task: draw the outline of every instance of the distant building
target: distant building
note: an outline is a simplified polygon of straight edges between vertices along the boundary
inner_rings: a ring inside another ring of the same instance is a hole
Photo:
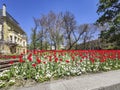
[[[86,50],[93,50],[98,49],[98,50],[103,48],[101,48],[102,42],[101,44],[99,37],[98,39],[89,41],[84,43],[82,43],[78,45],[77,44],[77,49]]]
[[[60,45],[55,49],[55,46],[53,44],[50,49],[52,50],[64,50],[65,48],[65,46],[61,44],[62,45]]]
[[[0,53],[5,54],[18,54],[22,52],[25,52],[27,48],[27,39],[26,34],[23,29],[20,28],[22,27],[20,27],[18,22],[6,11],[6,6],[4,3],[2,9],[0,9]]]

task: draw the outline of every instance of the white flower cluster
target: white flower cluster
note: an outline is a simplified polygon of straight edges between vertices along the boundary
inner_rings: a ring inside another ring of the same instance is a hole
[[[0,88],[6,87],[5,86],[5,82],[1,81],[0,82]]]
[[[9,79],[9,83],[15,83],[15,79],[11,79],[10,81]]]

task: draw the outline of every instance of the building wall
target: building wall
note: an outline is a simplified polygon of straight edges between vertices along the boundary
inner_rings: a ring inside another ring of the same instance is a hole
[[[13,54],[13,52],[11,52],[11,48],[12,49],[14,50],[15,48],[15,53],[17,54],[22,53],[22,52],[27,50],[27,45],[26,38],[23,38],[23,35],[19,27],[18,29],[18,26],[16,26],[10,22],[6,20],[4,20],[3,26],[4,34],[4,38],[5,42],[11,42],[12,40],[12,43],[16,43],[17,45],[13,47],[9,47],[11,46],[9,44],[5,45],[4,46],[4,52],[8,54]]]
[[[18,53],[18,54],[24,51],[26,51],[27,47],[27,44],[26,37],[22,36],[26,34],[25,33],[20,27],[18,23],[6,10],[6,6],[7,5],[3,4],[3,8],[1,9],[0,10],[2,10],[0,13],[0,31],[2,31],[3,29],[3,34],[0,32],[0,52],[3,52],[5,54],[13,54]],[[1,36],[3,35],[3,39],[1,39]]]
[[[2,24],[0,24],[0,41],[2,38]]]
[[[9,33],[7,29],[8,27],[7,23],[4,21],[3,24],[3,31],[4,29],[3,33],[4,31],[3,35],[5,42],[7,39],[8,33]]]

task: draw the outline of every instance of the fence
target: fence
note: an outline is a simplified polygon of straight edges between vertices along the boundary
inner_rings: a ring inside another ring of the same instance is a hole
[[[19,59],[18,61],[18,59],[14,59],[12,60],[0,60],[0,73],[2,71],[10,68],[10,66],[17,64],[18,64]]]

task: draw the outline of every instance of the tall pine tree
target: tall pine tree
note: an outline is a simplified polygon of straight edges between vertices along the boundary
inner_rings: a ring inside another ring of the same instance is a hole
[[[102,47],[108,49],[120,49],[120,0],[99,0],[97,13],[101,16],[100,17],[97,21],[97,23],[101,24],[102,25],[106,25],[107,23],[108,27],[108,29],[107,27],[105,31],[104,29],[101,33],[100,37],[102,41],[102,43],[103,41],[105,45],[106,43],[106,47]]]

